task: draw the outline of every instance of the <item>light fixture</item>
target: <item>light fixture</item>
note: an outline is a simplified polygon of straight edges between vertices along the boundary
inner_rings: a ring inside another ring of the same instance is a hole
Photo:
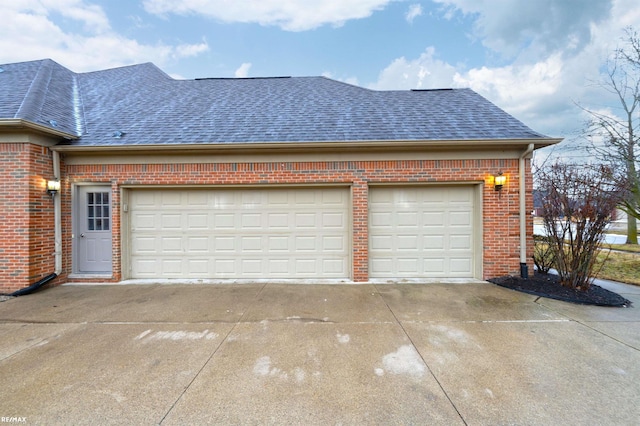
[[[494,187],[496,191],[501,191],[503,187],[506,182],[506,176],[503,175],[500,171],[495,177],[494,175]]]
[[[53,197],[60,191],[60,181],[56,179],[55,180],[51,180],[47,181],[47,193]]]

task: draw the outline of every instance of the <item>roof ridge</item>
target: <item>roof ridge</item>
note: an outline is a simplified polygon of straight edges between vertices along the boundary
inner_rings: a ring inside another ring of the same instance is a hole
[[[15,118],[29,117],[33,114],[35,116],[42,110],[46,97],[46,88],[53,72],[53,65],[55,62],[50,59],[43,59],[39,68],[31,82],[31,83],[20,105],[15,114]]]

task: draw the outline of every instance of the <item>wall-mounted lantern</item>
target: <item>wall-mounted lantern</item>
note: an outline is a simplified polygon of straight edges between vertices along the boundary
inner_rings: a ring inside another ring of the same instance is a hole
[[[60,181],[56,179],[57,180],[51,180],[47,181],[47,193],[52,196],[53,199],[60,190]]]
[[[500,171],[495,177],[494,175],[494,187],[496,191],[501,191],[506,182],[506,176],[503,175]]]

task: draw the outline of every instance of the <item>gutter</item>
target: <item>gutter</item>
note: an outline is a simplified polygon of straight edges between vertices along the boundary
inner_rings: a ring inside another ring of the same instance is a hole
[[[40,124],[28,120],[20,119],[4,119],[0,118],[0,130],[7,129],[12,130],[16,129],[19,130],[30,130],[44,135],[60,137],[67,140],[74,140],[79,138],[78,136],[64,131],[59,130]]]
[[[527,238],[526,227],[526,184],[525,179],[526,175],[525,170],[525,159],[534,151],[534,144],[530,143],[525,151],[520,155],[519,160],[519,204],[520,210],[519,214],[520,224],[520,274],[522,278],[528,278],[527,254],[526,249]]]
[[[62,234],[61,211],[61,194],[53,197],[54,207],[54,259],[55,269],[54,274],[59,275],[62,271]],[[53,157],[53,169],[54,179],[61,181],[60,180],[61,176],[60,169],[60,155],[57,151],[52,151]]]
[[[458,150],[472,147],[476,149],[504,149],[509,148],[518,149],[523,146],[534,145],[539,148],[549,146],[559,142],[563,139],[543,138],[537,139],[508,139],[430,140],[364,140],[342,141],[312,141],[278,142],[254,142],[240,143],[236,142],[220,143],[148,144],[118,144],[96,145],[57,145],[51,148],[54,151],[71,154],[76,153],[94,153],[98,154],[104,152],[126,154],[137,152],[146,153],[151,151],[173,153],[216,151],[222,153],[227,152],[304,151],[311,149],[324,149],[333,151],[337,149],[364,149],[385,151],[403,149],[409,150],[426,149]]]

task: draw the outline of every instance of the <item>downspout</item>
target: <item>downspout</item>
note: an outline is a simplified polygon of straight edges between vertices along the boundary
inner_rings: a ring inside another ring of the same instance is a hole
[[[53,198],[54,206],[54,269],[55,267],[54,273],[59,276],[62,271],[62,234],[61,211],[61,194],[56,194],[59,196]],[[60,170],[60,154],[56,151],[52,151],[53,157],[53,168],[54,178],[60,181],[61,177]]]
[[[519,158],[519,204],[520,210],[519,214],[520,222],[520,274],[522,278],[528,278],[527,253],[527,243],[526,220],[527,215],[526,206],[526,184],[525,180],[526,176],[525,166],[526,162],[525,161],[526,157],[532,153],[534,149],[534,144],[531,143]]]

